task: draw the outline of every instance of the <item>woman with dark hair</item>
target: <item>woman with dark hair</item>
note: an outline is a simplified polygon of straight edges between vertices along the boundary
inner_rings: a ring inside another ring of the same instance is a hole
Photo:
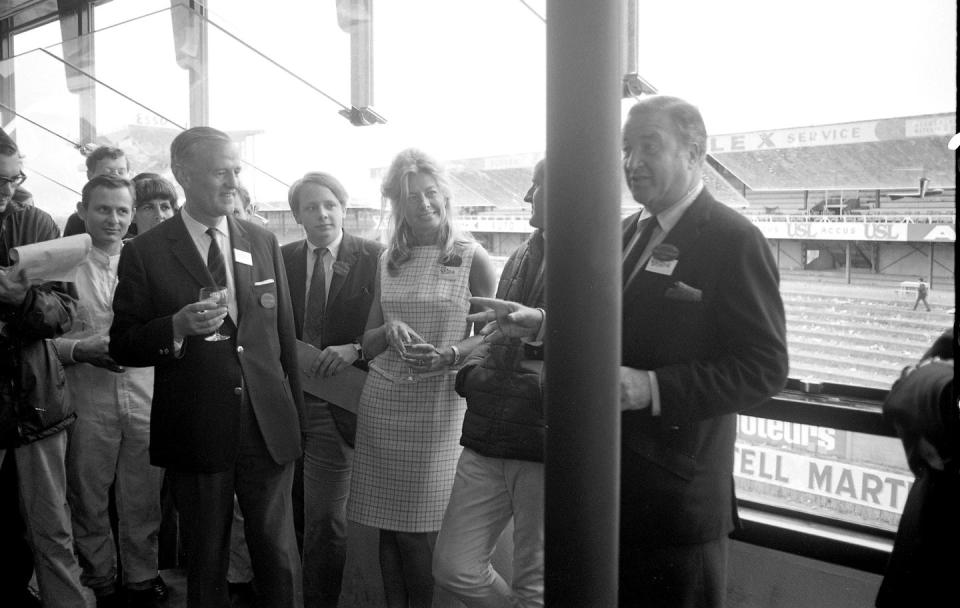
[[[177,192],[172,183],[156,173],[141,173],[133,178],[136,196],[134,206],[134,218],[129,235],[141,234],[172,217],[179,208]]]
[[[451,491],[460,449],[458,441],[466,404],[455,392],[456,369],[481,340],[471,335],[466,316],[471,310],[469,296],[490,296],[495,288],[495,273],[487,252],[470,236],[455,229],[452,219],[451,192],[444,173],[436,162],[418,150],[409,149],[398,154],[384,178],[381,191],[392,207],[392,227],[387,251],[381,256],[374,296],[363,338],[363,351],[370,361],[370,372],[360,400],[353,475],[348,506],[348,519],[380,530],[379,555],[387,606],[430,606],[433,594],[431,567],[433,547]]]

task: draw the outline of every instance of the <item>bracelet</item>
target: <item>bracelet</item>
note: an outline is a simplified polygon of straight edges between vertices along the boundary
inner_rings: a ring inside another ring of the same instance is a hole
[[[461,354],[459,349],[455,344],[450,347],[454,354],[454,359],[450,365],[450,367],[457,367],[461,360]]]

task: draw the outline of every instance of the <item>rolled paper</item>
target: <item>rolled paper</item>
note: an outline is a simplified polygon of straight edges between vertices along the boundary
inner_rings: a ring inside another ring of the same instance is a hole
[[[86,259],[92,247],[91,237],[86,233],[17,247],[10,250],[9,257],[13,265],[8,270],[12,275],[22,271],[31,283],[36,284],[51,281],[73,282],[77,266]]]

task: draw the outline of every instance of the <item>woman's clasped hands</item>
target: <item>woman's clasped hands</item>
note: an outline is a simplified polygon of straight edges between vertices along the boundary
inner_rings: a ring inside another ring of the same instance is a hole
[[[415,331],[402,321],[389,321],[384,324],[387,343],[399,353],[401,360],[405,362],[414,373],[426,373],[435,371],[449,367],[455,356],[450,347],[440,348],[428,343]]]

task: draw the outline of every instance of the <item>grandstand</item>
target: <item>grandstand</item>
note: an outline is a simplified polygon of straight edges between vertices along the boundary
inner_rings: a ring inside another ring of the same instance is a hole
[[[946,147],[955,130],[955,114],[951,113],[745,133],[710,136],[710,161],[744,196],[753,212],[798,214],[808,213],[834,215],[858,211],[872,211],[885,214],[922,214],[953,211],[956,176],[953,154]]]

